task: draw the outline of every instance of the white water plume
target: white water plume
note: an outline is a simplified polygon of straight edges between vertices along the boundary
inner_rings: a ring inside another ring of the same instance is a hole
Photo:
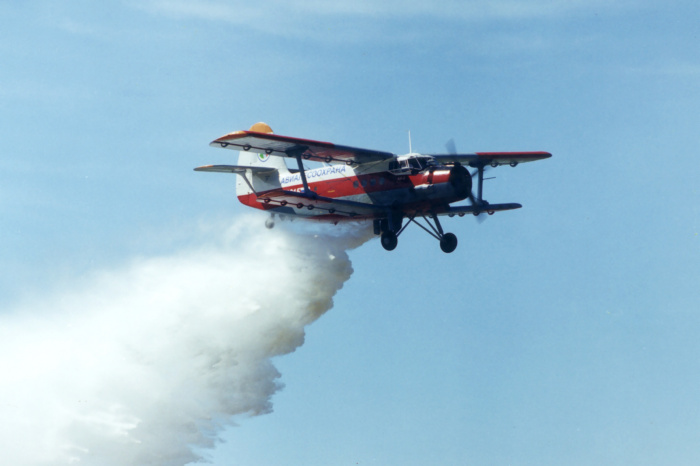
[[[198,248],[163,257],[138,260],[119,270],[102,272],[72,289],[53,294],[0,315],[0,449],[5,464],[40,465],[183,465],[202,458],[195,451],[213,447],[221,430],[233,422],[233,415],[260,415],[271,411],[271,397],[282,386],[271,358],[294,351],[304,342],[304,328],[332,307],[332,298],[353,271],[346,251],[363,243],[369,236],[366,227],[321,227],[314,233],[300,233],[278,228],[268,231],[260,228],[260,218],[240,220],[221,237]]]

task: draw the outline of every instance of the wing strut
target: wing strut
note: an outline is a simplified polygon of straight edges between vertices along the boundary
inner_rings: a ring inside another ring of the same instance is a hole
[[[288,156],[296,159],[305,194],[311,195],[312,193],[308,185],[307,179],[305,173],[305,169],[302,162],[302,155],[309,149],[304,146],[295,146],[290,148],[285,151]]]
[[[482,194],[483,192],[484,170],[484,166],[483,164],[479,164],[477,168],[478,172],[478,183],[477,200],[480,206],[483,202]]]

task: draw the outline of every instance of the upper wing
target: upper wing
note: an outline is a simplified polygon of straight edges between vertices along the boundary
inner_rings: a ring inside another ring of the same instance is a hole
[[[292,156],[300,152],[305,159],[330,163],[354,163],[359,164],[384,160],[393,158],[394,154],[387,152],[370,150],[332,144],[333,143],[295,138],[268,133],[249,131],[237,131],[221,137],[211,142],[210,146],[227,148],[237,150],[266,152],[266,154],[278,156]]]
[[[458,162],[464,165],[468,165],[473,167],[491,165],[495,166],[509,164],[515,167],[518,163],[529,162],[549,158],[553,155],[548,152],[538,151],[533,152],[480,152],[468,154],[446,154],[430,155],[441,163],[451,163]]]

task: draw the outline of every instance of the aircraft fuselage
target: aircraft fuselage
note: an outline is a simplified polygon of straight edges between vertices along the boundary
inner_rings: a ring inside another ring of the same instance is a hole
[[[445,166],[424,166],[389,169],[388,164],[383,163],[373,169],[356,170],[347,164],[336,164],[314,169],[306,170],[305,174],[311,195],[368,204],[397,207],[404,211],[436,209],[467,198],[471,189],[471,177],[466,170],[458,172]],[[312,210],[289,203],[261,202],[267,193],[263,192],[243,194],[238,196],[241,203],[254,208],[282,214],[296,215],[326,220],[334,216],[339,220],[357,220],[364,217],[356,216],[352,217],[330,214],[326,211]],[[303,193],[305,191],[300,172],[279,175],[279,184],[284,191]]]

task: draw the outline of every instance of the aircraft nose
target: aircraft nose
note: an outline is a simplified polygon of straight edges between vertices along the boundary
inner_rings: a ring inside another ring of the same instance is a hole
[[[471,192],[472,186],[472,179],[470,174],[466,168],[457,162],[450,171],[449,181],[455,190],[458,196],[464,198],[468,197]]]

